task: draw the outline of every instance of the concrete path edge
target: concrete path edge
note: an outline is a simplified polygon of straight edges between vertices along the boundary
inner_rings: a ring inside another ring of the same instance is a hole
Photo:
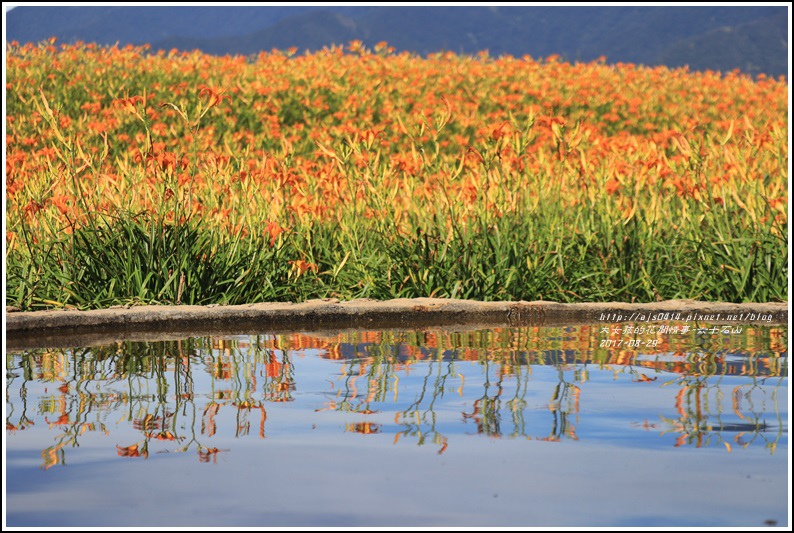
[[[137,306],[85,311],[65,310],[5,313],[6,350],[54,346],[83,346],[112,339],[154,340],[166,337],[200,336],[210,334],[278,333],[312,331],[451,327],[548,326],[588,323],[653,322],[676,321],[721,324],[788,324],[788,303],[734,303],[675,300],[641,304],[623,303],[577,303],[565,304],[547,301],[485,302],[451,299],[417,298],[380,301],[365,299],[346,301],[334,299],[312,300],[300,303],[261,303],[241,305],[177,306]]]

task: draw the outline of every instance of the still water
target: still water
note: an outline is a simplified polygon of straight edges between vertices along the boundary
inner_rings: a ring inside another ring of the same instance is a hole
[[[8,526],[233,526],[464,526],[615,526],[788,526],[788,330],[785,326],[661,324],[621,324],[497,329],[354,332],[333,334],[239,335],[6,353],[6,518]]]

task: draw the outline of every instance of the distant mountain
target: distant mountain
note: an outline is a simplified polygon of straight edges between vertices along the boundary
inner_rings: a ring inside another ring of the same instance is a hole
[[[369,32],[360,28],[355,19],[339,13],[322,10],[315,10],[284,19],[267,28],[246,35],[211,39],[191,37],[172,37],[151,43],[155,50],[169,50],[173,49],[184,50],[199,49],[206,53],[219,55],[228,54],[252,54],[273,49],[285,49],[295,46],[302,50],[317,50],[332,44],[346,44],[355,39],[361,39],[365,32],[369,37]]]
[[[737,68],[749,74],[764,73],[774,75],[785,74],[785,66],[780,59],[788,55],[788,25],[785,17],[768,17],[732,27],[725,26],[694,37],[680,40],[666,48],[659,56],[660,62],[673,67],[687,65],[694,70],[702,70],[709,69],[725,71]]]
[[[570,61],[590,61],[604,55],[610,63],[629,62],[650,65],[689,66],[693,69],[731,70],[737,68],[752,74],[763,73],[775,76],[788,73],[788,8],[764,6],[675,6],[663,7],[547,6],[543,7],[469,6],[273,6],[19,7],[7,14],[7,39],[32,43],[54,36],[65,42],[83,41],[104,44],[150,43],[154,49],[200,50],[214,54],[250,54],[295,46],[302,50],[316,50],[332,44],[345,44],[357,38],[370,47],[383,40],[400,51],[406,50],[421,54],[447,50],[459,53],[474,53],[487,49],[492,56],[504,55],[544,57],[555,53]]]
[[[173,37],[186,37],[209,39],[244,35],[273,25],[286,18],[318,10],[315,6],[185,6],[83,6],[79,7],[41,6],[20,6],[6,14],[6,37],[9,42],[15,40],[21,43],[36,42],[55,36],[62,42],[82,41],[103,44],[143,44]],[[346,13],[351,11],[364,13],[370,8],[353,8],[341,6],[331,6],[335,12]]]

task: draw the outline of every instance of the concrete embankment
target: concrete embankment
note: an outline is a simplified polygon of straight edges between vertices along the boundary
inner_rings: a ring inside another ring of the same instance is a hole
[[[365,300],[340,301],[336,299],[315,300],[299,303],[263,303],[242,305],[178,306],[135,306],[86,311],[66,310],[26,312],[11,312],[7,307],[5,318],[6,348],[11,350],[44,347],[84,346],[121,340],[152,340],[223,334],[281,333],[303,331],[357,330],[444,327],[481,328],[507,326],[546,326],[591,323],[656,322],[679,321],[694,324],[788,324],[788,303],[749,303],[741,304],[676,300],[642,304],[620,303],[582,303],[566,304],[544,301],[495,302],[426,298],[381,301]]]

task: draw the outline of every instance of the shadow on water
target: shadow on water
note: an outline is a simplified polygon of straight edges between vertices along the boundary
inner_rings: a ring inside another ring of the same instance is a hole
[[[674,447],[720,445],[729,451],[761,445],[773,453],[787,431],[786,420],[780,413],[778,390],[788,375],[786,327],[745,326],[744,333],[702,328],[683,332],[671,329],[677,325],[635,326],[623,324],[550,328],[530,327],[461,332],[439,330],[342,333],[336,336],[301,334],[195,338],[149,343],[125,341],[111,346],[7,353],[7,433],[12,436],[35,425],[49,427],[55,440],[42,446],[42,469],[67,464],[66,449],[78,446],[86,432],[109,435],[114,426],[107,421],[120,419],[134,430],[135,441],[115,445],[119,458],[147,458],[154,452],[194,452],[200,462],[210,462],[229,449],[212,444],[220,422],[235,439],[251,435],[264,439],[269,430],[268,411],[276,404],[294,402],[302,390],[318,414],[328,411],[358,417],[338,425],[345,433],[394,435],[394,445],[403,440],[435,446],[441,455],[450,447],[450,435],[478,435],[555,442],[580,440],[576,429],[599,415],[581,407],[604,387],[625,390],[614,398],[631,416],[644,417],[643,412],[632,413],[631,399],[656,390],[675,388],[674,404],[656,419],[630,422],[635,429],[654,432]],[[295,358],[323,365],[324,376],[304,385]],[[32,406],[29,386],[37,383]]]

